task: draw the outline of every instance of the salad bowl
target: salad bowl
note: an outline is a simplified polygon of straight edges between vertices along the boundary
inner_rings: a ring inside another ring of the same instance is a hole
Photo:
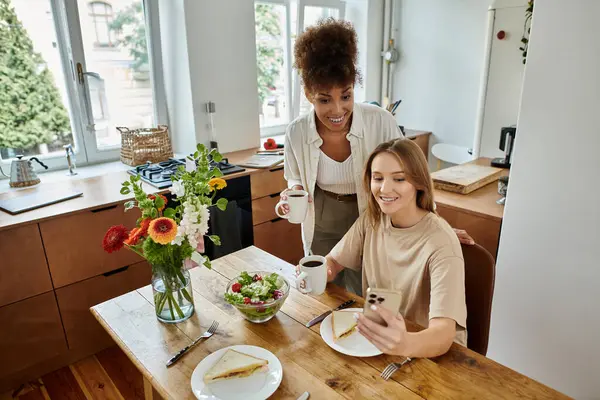
[[[239,275],[231,280],[227,286],[224,296],[226,301],[234,306],[246,320],[256,323],[262,323],[271,319],[277,313],[284,303],[290,291],[290,286],[286,279],[282,276],[276,273],[265,271],[258,271],[248,272],[244,271]]]

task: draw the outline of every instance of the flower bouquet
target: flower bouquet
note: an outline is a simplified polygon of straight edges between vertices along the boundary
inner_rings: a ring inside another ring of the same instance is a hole
[[[209,224],[210,210],[218,190],[222,189],[227,185],[219,169],[210,167],[210,159],[218,163],[223,157],[215,150],[208,151],[204,145],[198,144],[196,153],[187,157],[185,169],[182,165],[171,178],[173,182],[170,191],[173,195],[174,208],[167,207],[167,198],[160,194],[146,194],[142,188],[140,176],[133,176],[122,184],[121,194],[126,195],[133,193],[135,199],[125,203],[125,211],[138,207],[142,214],[134,228],[129,231],[124,225],[110,227],[103,240],[104,250],[110,253],[126,247],[146,259],[152,268],[152,284],[157,318],[164,322],[180,322],[190,317],[194,313],[193,294],[188,269],[201,264],[210,269],[210,260],[202,254],[205,249],[204,242],[205,236],[216,245],[220,245],[220,238],[215,235],[207,235]],[[227,199],[221,198],[215,203],[218,209],[225,210],[227,206]]]

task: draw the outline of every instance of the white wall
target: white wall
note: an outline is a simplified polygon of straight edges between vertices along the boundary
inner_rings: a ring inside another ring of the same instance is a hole
[[[257,81],[254,6],[253,1],[227,0],[185,0],[186,14],[186,26],[194,112],[197,137],[199,141],[206,143],[210,140],[209,119],[204,105],[211,100],[216,106],[216,113],[214,119],[220,151],[227,152],[259,146],[259,106]]]
[[[396,0],[394,11],[395,24],[397,31],[394,35],[401,57],[394,70],[393,100],[403,99],[396,117],[400,125],[415,129],[432,130],[437,140],[471,148],[474,136],[480,78],[482,71],[487,15],[490,0]]]
[[[527,64],[525,72],[513,167],[511,173],[499,252],[489,351],[488,356],[577,399],[600,399],[600,265],[600,215],[597,204],[600,193],[597,183],[600,160],[598,153],[600,146],[600,50],[597,39],[600,35],[597,17],[600,13],[600,2],[593,0],[548,0],[536,2]]]
[[[184,154],[193,151],[196,145],[195,125],[192,104],[192,99],[188,53],[185,25],[185,17],[184,0],[162,0],[159,4],[160,30],[161,35],[163,67],[165,91],[167,101],[168,121],[174,152]]]
[[[518,117],[522,87],[524,67],[522,53],[519,49],[522,45],[521,40],[523,32],[527,2],[522,0],[523,6],[515,7],[515,1],[511,0],[510,7],[500,8],[489,12],[494,18],[491,34],[489,66],[483,112],[483,120],[479,152],[480,157],[504,157],[505,153],[499,147],[501,128],[516,125]],[[502,30],[507,36],[503,39],[497,39],[497,33]]]
[[[210,140],[209,116],[206,112],[206,102],[213,101],[217,107],[214,119],[220,152],[228,152],[259,146],[259,124],[254,15],[254,5],[252,1],[226,0],[160,0],[162,42],[166,90],[169,103],[169,120],[174,132],[175,151],[184,152],[192,151],[196,143],[208,144]]]
[[[357,32],[358,38],[358,48],[359,52],[358,59],[359,68],[362,74],[363,80],[363,85],[355,87],[355,97],[357,101],[379,101],[381,97],[381,67],[382,63],[381,50],[381,45],[383,38],[383,30],[384,4],[383,0],[345,0],[345,19],[351,22]]]

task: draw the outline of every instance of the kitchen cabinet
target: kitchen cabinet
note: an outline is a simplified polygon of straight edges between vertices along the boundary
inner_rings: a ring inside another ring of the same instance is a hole
[[[145,260],[107,273],[57,289],[56,294],[69,349],[74,350],[84,350],[91,354],[110,346],[114,343],[90,312],[89,308],[100,303],[149,284],[151,280],[151,267]]]
[[[492,220],[444,206],[438,203],[436,210],[440,216],[446,220],[453,228],[465,230],[476,242],[490,252],[495,259],[497,255],[501,225],[501,221]]]
[[[301,224],[292,224],[284,219],[278,218],[268,222],[254,226],[254,234],[255,246],[296,266],[303,256],[303,247],[301,237]]]
[[[41,237],[37,223],[0,232],[0,253],[2,260],[0,268],[0,307],[15,302],[47,292],[52,291],[52,284],[49,273]]]
[[[3,378],[33,366],[38,363],[59,355],[66,350],[66,342],[56,300],[53,292],[49,292],[31,298],[8,305],[0,307],[0,321],[2,321],[2,329],[0,329],[0,352],[1,356],[0,369],[0,384]]]
[[[292,264],[296,265],[304,255],[301,234],[301,225],[288,223],[290,222],[277,216],[274,207],[280,198],[279,194],[288,187],[283,175],[283,166],[274,169],[251,175],[253,231],[254,237],[254,245]]]
[[[106,231],[113,225],[123,225],[129,228],[135,226],[136,221],[141,215],[138,208],[125,212],[123,203],[98,208],[73,215],[57,218],[40,223],[40,228],[48,261],[50,271],[55,289],[129,265],[142,261],[142,258],[131,251],[120,251],[109,254],[103,250],[102,243]]]

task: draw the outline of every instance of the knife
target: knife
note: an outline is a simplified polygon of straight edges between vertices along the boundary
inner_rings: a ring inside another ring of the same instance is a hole
[[[347,307],[355,303],[355,300],[348,300],[340,305],[336,308],[332,310],[327,311],[324,313],[316,317],[310,321],[306,324],[306,327],[309,328],[316,324],[320,322],[324,319],[330,314],[334,311],[338,311]]]
[[[304,392],[300,397],[299,396],[297,400],[305,400],[309,399],[310,395],[311,394],[308,391]]]

